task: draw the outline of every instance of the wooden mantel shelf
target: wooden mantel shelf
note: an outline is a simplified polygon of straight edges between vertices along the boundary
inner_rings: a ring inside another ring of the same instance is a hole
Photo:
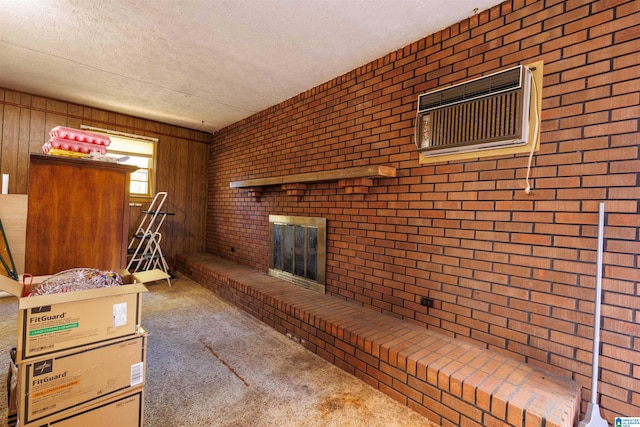
[[[276,177],[255,179],[240,181],[234,181],[230,183],[230,188],[252,188],[276,185],[310,183],[315,182],[343,180],[349,179],[364,178],[396,177],[396,170],[394,167],[379,165],[371,165],[369,166],[355,167],[335,170],[288,175]]]

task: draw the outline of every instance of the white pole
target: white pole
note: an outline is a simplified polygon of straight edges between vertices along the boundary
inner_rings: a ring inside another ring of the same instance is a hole
[[[600,203],[599,208],[598,238],[597,255],[596,286],[595,311],[594,322],[593,355],[592,379],[591,398],[591,403],[597,404],[597,396],[599,355],[600,335],[601,313],[602,273],[603,242],[604,220],[604,203]]]
[[[604,223],[604,203],[600,203],[599,208],[598,234],[597,253],[596,286],[595,311],[594,318],[593,356],[592,369],[591,401],[588,406],[585,419],[578,423],[579,427],[608,427],[608,423],[601,417],[597,399],[598,370],[600,334],[601,312],[602,267]]]

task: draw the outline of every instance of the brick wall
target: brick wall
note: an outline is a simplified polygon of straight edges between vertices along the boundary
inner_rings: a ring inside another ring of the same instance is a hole
[[[639,186],[640,46],[640,1],[537,0],[511,0],[409,45],[220,131],[214,137],[210,152],[207,250],[260,270],[267,270],[268,214],[326,217],[328,229],[327,292],[461,339],[471,341],[579,381],[584,386],[583,412],[589,399],[595,286],[598,203],[606,202],[606,214],[600,374],[601,409],[610,422],[614,416],[637,416],[640,412],[640,242]],[[529,195],[524,193],[527,154],[420,166],[412,137],[417,95],[426,91],[511,66],[544,60],[541,148],[534,156],[532,172],[534,191]],[[372,164],[392,165],[398,169],[398,177],[378,179],[367,195],[347,194],[334,182],[310,184],[302,198],[287,196],[278,187],[268,187],[257,200],[241,190],[230,189],[228,182]],[[427,312],[419,303],[421,295],[436,299],[436,306]]]

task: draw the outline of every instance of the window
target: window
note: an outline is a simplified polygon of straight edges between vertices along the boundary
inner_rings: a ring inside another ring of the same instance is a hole
[[[137,198],[152,197],[155,192],[155,162],[157,138],[153,138],[85,126],[80,127],[85,130],[109,136],[111,142],[107,149],[107,155],[113,157],[126,157],[127,159],[119,163],[136,166],[140,169],[131,173],[130,188],[130,193],[133,198]]]

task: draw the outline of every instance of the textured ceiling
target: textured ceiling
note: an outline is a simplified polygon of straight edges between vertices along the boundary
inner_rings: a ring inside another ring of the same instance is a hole
[[[296,95],[496,4],[499,0],[151,0],[0,0],[0,87],[22,91],[204,131],[212,132]]]

